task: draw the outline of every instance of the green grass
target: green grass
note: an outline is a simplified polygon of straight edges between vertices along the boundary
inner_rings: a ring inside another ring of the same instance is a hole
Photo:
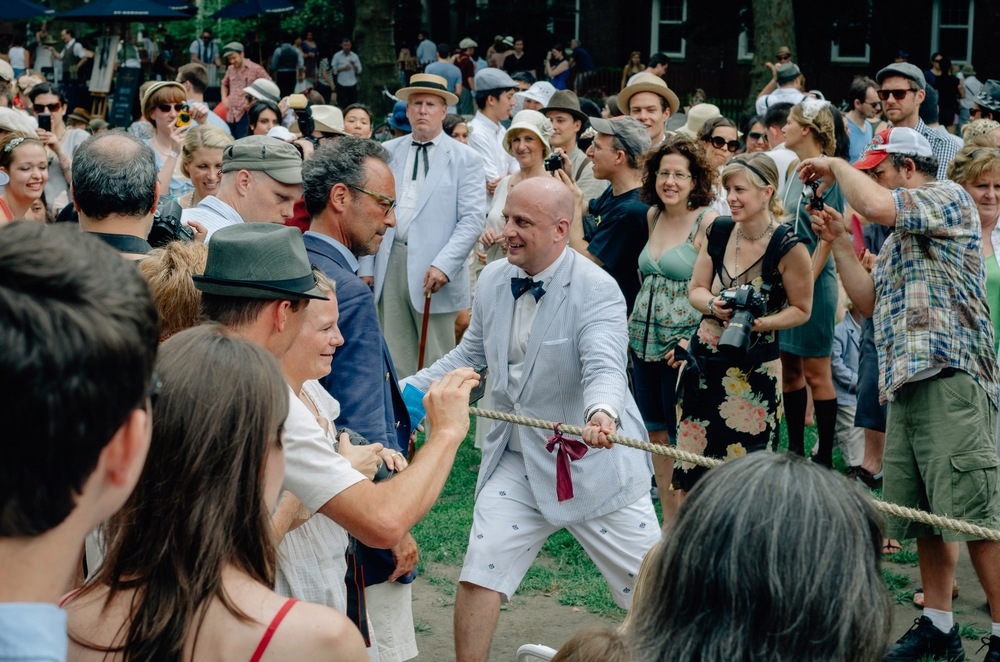
[[[426,562],[460,565],[463,560],[472,523],[475,489],[478,473],[474,469],[481,463],[481,453],[474,446],[476,420],[473,416],[469,434],[459,450],[448,480],[437,502],[425,518],[411,531],[419,546],[421,562],[418,568],[424,578],[446,596],[453,598],[456,590],[455,581],[427,574]],[[551,536],[543,546],[538,557],[527,573],[518,590],[519,594],[552,594],[561,604],[585,608],[590,612],[620,620],[627,613],[616,605],[603,577],[577,541],[564,529]],[[816,442],[816,427],[806,427],[805,445],[808,452]],[[779,451],[787,450],[787,432],[782,422]],[[844,471],[839,451],[835,450],[834,461]],[[658,518],[663,519],[659,501],[654,503]]]
[[[975,641],[981,641],[983,637],[985,637],[991,634],[991,630],[978,628],[974,623],[970,625],[964,625],[960,627],[960,636],[964,639]]]

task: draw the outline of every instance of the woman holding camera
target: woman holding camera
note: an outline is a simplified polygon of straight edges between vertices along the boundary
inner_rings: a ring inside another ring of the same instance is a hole
[[[176,200],[192,191],[194,187],[189,177],[183,174],[183,163],[180,157],[185,136],[192,119],[187,108],[187,91],[180,83],[165,81],[155,83],[146,90],[142,100],[142,113],[155,130],[153,137],[143,141],[153,149],[159,175],[160,195],[168,195]]]
[[[551,153],[549,139],[553,132],[551,121],[537,110],[522,110],[514,116],[510,128],[506,131],[503,142],[504,149],[517,160],[520,166],[519,171],[502,179],[496,187],[491,208],[486,218],[485,228],[480,238],[480,242],[486,252],[486,263],[505,257],[506,248],[502,239],[502,232],[505,222],[503,211],[509,192],[519,183],[530,178],[546,175],[545,160]]]
[[[719,215],[708,206],[714,197],[713,188],[719,174],[696,140],[680,135],[669,136],[650,154],[645,163],[640,199],[651,206],[647,214],[649,238],[639,257],[638,264],[643,279],[629,323],[629,341],[632,358],[636,399],[652,444],[668,445],[675,442],[677,368],[672,366],[675,347],[688,347],[688,341],[699,325],[700,315],[691,305],[687,295],[694,265],[705,237],[705,230]],[[657,486],[664,509],[664,525],[671,519],[677,504],[668,498],[674,467],[673,459],[655,455],[652,459]]]
[[[686,351],[675,351],[675,362],[685,360],[678,396],[677,448],[700,455],[728,458],[777,447],[782,409],[778,331],[802,324],[809,318],[812,301],[809,254],[789,224],[781,222],[785,208],[775,192],[779,175],[772,159],[763,152],[736,156],[722,171],[722,181],[733,216],[717,218],[707,231],[693,271],[689,293],[690,304],[705,314]],[[705,469],[681,461],[674,483],[687,492],[698,481]]]
[[[839,294],[834,264],[828,243],[821,242],[812,229],[809,211],[815,198],[813,188],[806,186],[797,176],[786,179],[782,202],[791,215],[794,232],[802,239],[812,258],[812,278],[814,285],[812,313],[808,322],[783,334],[780,341],[783,385],[789,443],[789,451],[804,455],[804,435],[807,401],[807,383],[812,392],[819,446],[814,459],[825,466],[832,467],[832,450],[835,440],[837,409],[836,392],[833,385],[831,359],[834,337],[835,317]],[[834,155],[837,147],[836,133],[837,121],[828,102],[809,98],[791,108],[784,130],[785,146],[796,154],[800,161],[823,155]],[[839,187],[836,183],[823,192],[822,204],[834,208],[843,215],[845,204]]]

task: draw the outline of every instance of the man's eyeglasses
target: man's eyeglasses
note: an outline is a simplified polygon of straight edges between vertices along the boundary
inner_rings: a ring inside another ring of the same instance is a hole
[[[707,140],[717,149],[727,148],[729,152],[734,153],[740,148],[740,142],[737,140],[726,141],[722,136],[715,136]]]
[[[878,97],[883,101],[887,101],[891,97],[898,101],[903,100],[906,96],[908,94],[916,91],[912,89],[894,89],[890,90],[882,89],[877,91]]]
[[[348,187],[364,193],[372,197],[381,202],[387,203],[389,207],[382,206],[385,217],[395,208],[397,202],[396,199],[384,195],[361,187],[348,184]]]
[[[62,105],[59,101],[54,103],[46,104],[34,104],[33,109],[36,114],[42,114],[46,109],[51,113],[59,111]]]
[[[758,142],[756,141],[762,141],[766,139],[766,133],[754,132],[752,131],[747,133],[747,136],[750,141]]]
[[[158,104],[157,109],[164,113],[170,113],[171,108],[179,113],[187,108],[187,103],[178,103],[173,105],[167,104]]]

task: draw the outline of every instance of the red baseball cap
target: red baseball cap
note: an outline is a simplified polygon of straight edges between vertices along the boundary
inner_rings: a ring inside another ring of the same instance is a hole
[[[852,165],[859,170],[870,170],[876,167],[892,153],[899,153],[914,156],[921,156],[928,157],[933,155],[930,145],[926,138],[916,131],[905,127],[891,127],[876,135],[861,158]]]

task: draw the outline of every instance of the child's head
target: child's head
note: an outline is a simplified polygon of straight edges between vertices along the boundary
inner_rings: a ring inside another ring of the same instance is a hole
[[[579,631],[561,647],[550,662],[630,662],[631,654],[623,634],[611,626],[602,624],[589,626]]]

